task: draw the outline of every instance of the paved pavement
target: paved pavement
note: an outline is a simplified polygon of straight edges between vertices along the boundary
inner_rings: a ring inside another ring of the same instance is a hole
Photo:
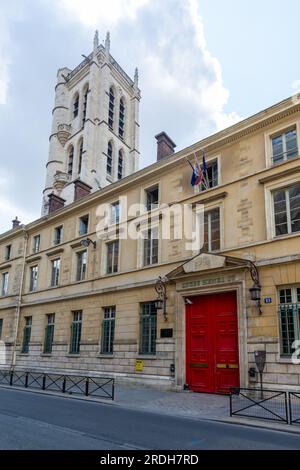
[[[26,391],[0,388],[0,449],[16,450],[21,449],[63,449],[68,450],[75,449],[84,450],[88,449],[125,450],[141,449],[146,450],[168,449],[172,450],[231,449],[279,449],[300,449],[300,438],[292,434],[229,424],[212,421],[170,416],[156,412],[128,409],[124,406],[119,406],[34,393]]]

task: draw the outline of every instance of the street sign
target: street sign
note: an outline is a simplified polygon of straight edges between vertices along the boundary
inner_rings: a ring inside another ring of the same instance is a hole
[[[265,304],[269,304],[272,303],[272,298],[270,297],[266,297],[268,298],[264,298],[264,302]]]

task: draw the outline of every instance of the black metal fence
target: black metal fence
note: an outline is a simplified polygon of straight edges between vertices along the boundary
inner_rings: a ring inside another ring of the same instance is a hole
[[[289,406],[290,424],[296,424],[300,425],[300,392],[289,392],[289,396],[288,400],[289,402]]]
[[[240,416],[244,417],[269,420],[286,423],[289,423],[287,392],[283,391],[264,389],[265,390],[257,389],[237,388],[231,390],[230,399],[230,416]]]
[[[99,398],[105,398],[114,400],[114,395],[115,383],[113,378],[99,377],[92,377],[72,375],[63,375],[30,371],[4,370],[0,370],[0,385],[6,385],[18,387],[22,387],[32,389],[47,390],[69,394],[92,396]]]

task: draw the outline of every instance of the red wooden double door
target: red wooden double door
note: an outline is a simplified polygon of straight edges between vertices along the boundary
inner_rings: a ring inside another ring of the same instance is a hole
[[[239,386],[239,363],[238,338],[237,305],[235,292],[225,292],[227,293],[213,294],[194,297],[190,297],[192,304],[186,306],[186,380],[190,389],[197,392],[224,393],[228,392],[230,388]]]

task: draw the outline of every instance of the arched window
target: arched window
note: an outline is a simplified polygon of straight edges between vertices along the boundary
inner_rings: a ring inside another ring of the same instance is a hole
[[[123,175],[123,154],[122,150],[119,150],[118,159],[118,179],[122,179]]]
[[[87,108],[88,90],[88,84],[87,84],[84,89],[83,99],[83,103],[82,120],[82,126],[84,125],[86,117]]]
[[[119,112],[119,137],[123,139],[124,137],[125,118],[125,103],[123,98],[122,97],[120,101]]]
[[[113,148],[111,140],[108,144],[107,155],[107,166],[106,168],[107,174],[111,176],[112,174],[112,168],[113,152]]]
[[[74,151],[74,149],[73,145],[71,145],[68,150],[68,175],[71,175],[72,177],[73,169]]]
[[[78,174],[80,175],[82,167],[83,150],[83,139],[81,139],[79,144],[78,161]]]
[[[113,87],[110,87],[109,94],[109,108],[108,123],[110,128],[113,129],[114,116],[115,98],[114,91]]]
[[[73,99],[73,111],[72,109],[73,114],[73,118],[76,118],[78,116],[79,108],[79,93],[76,93]]]

